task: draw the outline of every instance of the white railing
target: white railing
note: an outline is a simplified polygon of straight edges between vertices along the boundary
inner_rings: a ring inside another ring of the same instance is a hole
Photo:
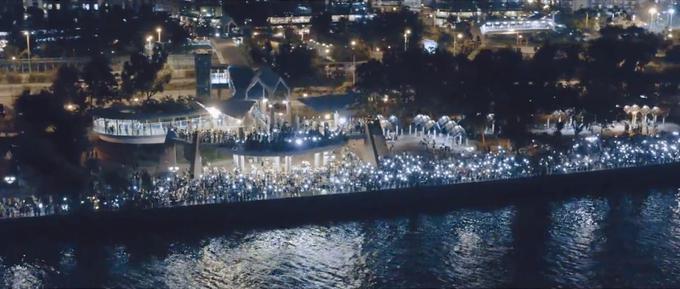
[[[158,121],[150,121],[123,119],[95,118],[93,122],[93,131],[101,135],[131,137],[137,137],[141,136],[154,137],[163,136],[167,134],[169,129],[188,130],[215,129],[230,130],[237,129],[242,126],[238,120],[225,116],[214,118],[206,116],[197,116],[192,118],[178,120]]]

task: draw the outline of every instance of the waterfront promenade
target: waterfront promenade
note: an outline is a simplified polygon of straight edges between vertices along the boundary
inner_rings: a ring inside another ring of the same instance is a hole
[[[286,173],[261,170],[246,173],[222,168],[208,167],[198,179],[190,179],[187,174],[179,173],[155,179],[153,188],[144,190],[137,179],[132,179],[128,190],[116,194],[86,193],[77,198],[70,196],[45,196],[21,199],[3,199],[0,208],[2,219],[11,219],[88,213],[119,212],[164,208],[191,207],[220,204],[236,204],[260,201],[357,193],[444,187],[463,184],[501,183],[510,181],[564,175],[582,175],[597,172],[634,168],[673,166],[680,164],[680,138],[672,133],[664,136],[627,138],[599,138],[589,137],[576,140],[569,149],[544,151],[539,155],[515,154],[501,150],[487,153],[457,153],[445,158],[429,159],[411,154],[401,154],[383,158],[379,167],[371,166],[351,153],[346,153],[342,158],[331,161],[328,166],[315,169],[303,166]]]

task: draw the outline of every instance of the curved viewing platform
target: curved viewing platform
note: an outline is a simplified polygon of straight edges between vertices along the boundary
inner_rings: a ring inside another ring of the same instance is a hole
[[[177,112],[155,113],[144,112],[136,107],[121,106],[104,109],[95,113],[92,129],[103,141],[126,144],[161,144],[166,142],[166,138],[170,130],[201,130],[216,129],[226,131],[235,132],[243,126],[243,120],[224,114],[215,116],[201,106],[193,104],[189,108]]]

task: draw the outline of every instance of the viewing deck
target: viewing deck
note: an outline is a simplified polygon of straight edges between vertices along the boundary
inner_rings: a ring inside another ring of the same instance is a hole
[[[167,114],[146,114],[137,112],[133,110],[122,109],[116,110],[108,110],[95,116],[93,122],[92,130],[98,135],[100,139],[107,142],[125,144],[160,144],[165,143],[170,129],[191,131],[196,130],[218,129],[225,131],[237,131],[242,127],[241,120],[225,115],[221,115],[218,117],[213,117],[206,110],[196,108],[181,113]]]

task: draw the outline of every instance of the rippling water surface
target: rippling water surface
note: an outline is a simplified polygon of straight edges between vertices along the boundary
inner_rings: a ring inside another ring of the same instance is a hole
[[[177,288],[341,288],[448,287],[541,286],[566,287],[674,287],[680,284],[680,195],[677,190],[651,190],[645,193],[621,193],[603,197],[590,196],[533,203],[523,202],[502,207],[478,209],[453,209],[447,212],[412,214],[395,217],[304,225],[290,228],[226,231],[221,234],[163,235],[127,236],[118,240],[40,241],[2,246],[0,250],[0,287],[19,288],[91,286]]]

